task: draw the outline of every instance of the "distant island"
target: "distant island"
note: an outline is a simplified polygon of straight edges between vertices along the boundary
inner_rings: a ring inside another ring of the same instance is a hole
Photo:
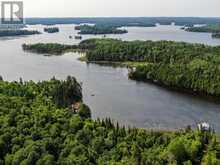
[[[104,25],[121,27],[126,26],[140,26],[145,27],[154,26],[158,23],[162,25],[169,25],[174,22],[175,22],[176,25],[189,27],[189,26],[205,24],[220,24],[220,18],[215,18],[209,17],[211,18],[197,17],[111,17],[105,18],[101,17],[87,18],[79,18],[81,17],[76,18],[76,17],[71,18],[67,18],[63,17],[65,18],[27,18],[26,20],[26,24],[42,24],[46,25],[63,24],[82,24],[86,23],[100,25]]]
[[[212,36],[212,38],[215,38],[220,39],[220,33],[213,33]]]
[[[54,43],[45,43],[47,44],[42,43],[39,43],[35,44],[23,44],[22,47],[24,51],[29,51],[42,54],[55,55],[60,55],[68,51],[74,50],[73,51],[77,49],[79,47],[76,45],[66,45]]]
[[[75,30],[79,30],[81,31],[77,33],[80,34],[91,34],[95,35],[102,34],[123,34],[128,32],[127,30],[119,29],[116,27],[109,26],[93,25],[95,26],[89,25],[79,25],[81,26],[77,26],[76,25]]]
[[[209,24],[211,25],[206,25],[197,27],[193,26],[193,27],[184,28],[182,29],[190,32],[201,32],[208,33],[212,33],[212,38],[215,38],[220,39],[220,24]]]
[[[29,35],[40,34],[40,32],[39,31],[31,30],[0,30],[0,37],[7,37],[14,36]]]
[[[216,33],[220,33],[220,24],[209,24],[211,25],[207,25],[196,27],[192,27],[186,28],[186,31],[193,32],[203,32]]]
[[[57,27],[51,27],[47,28],[44,28],[44,32],[51,33],[55,33],[59,32],[59,28]]]

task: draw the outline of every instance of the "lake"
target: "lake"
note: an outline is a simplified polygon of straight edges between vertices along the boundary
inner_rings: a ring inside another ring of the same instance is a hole
[[[209,102],[191,95],[183,94],[165,89],[152,84],[136,82],[128,79],[127,74],[128,72],[126,68],[116,68],[92,64],[88,64],[78,61],[79,54],[75,53],[68,53],[62,56],[56,56],[48,57],[23,51],[21,46],[23,43],[54,42],[68,44],[76,44],[80,42],[79,40],[69,39],[69,35],[73,36],[78,33],[74,29],[74,25],[58,25],[61,33],[51,34],[42,33],[44,34],[22,37],[0,38],[0,73],[6,81],[18,80],[21,76],[25,80],[47,80],[55,76],[60,79],[64,79],[68,74],[76,77],[78,81],[83,83],[83,89],[84,101],[91,108],[94,119],[99,118],[111,117],[113,120],[118,121],[122,124],[127,125],[144,128],[171,129],[175,129],[184,127],[188,125],[194,125],[198,122],[205,121],[209,122],[214,125],[215,129],[220,133],[220,104]],[[220,40],[216,39],[212,39],[210,33],[196,33],[186,32],[182,30],[177,26],[159,26],[147,28],[133,27],[126,28],[129,33],[120,35],[106,35],[109,37],[127,40],[166,40],[183,41],[197,43],[202,43],[212,45],[220,45]],[[28,26],[28,29],[36,29],[43,32],[44,26],[40,25]],[[103,37],[101,36],[85,35],[83,39],[98,37]]]

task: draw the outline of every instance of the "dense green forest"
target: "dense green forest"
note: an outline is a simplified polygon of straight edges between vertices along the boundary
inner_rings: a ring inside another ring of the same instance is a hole
[[[75,29],[77,30],[81,30],[77,33],[82,34],[92,34],[96,35],[101,34],[120,34],[127,33],[127,30],[118,29],[117,27],[109,26],[93,25],[95,26],[87,25],[79,25],[81,26],[76,26]]]
[[[59,32],[59,28],[57,27],[51,27],[47,28],[44,28],[44,32],[51,33],[55,33]]]
[[[209,25],[202,26],[196,27],[190,27],[186,29],[186,31],[195,32],[205,32],[216,33],[220,33],[220,24],[211,24]]]
[[[111,119],[97,120],[95,121],[91,119],[91,111],[82,101],[81,87],[74,77],[68,77],[65,81],[61,81],[54,78],[49,81],[44,81],[36,83],[32,81],[24,82],[21,80],[17,82],[12,82],[0,81],[0,164],[5,165],[35,165],[68,165],[72,164],[81,165],[97,165],[95,164],[106,165],[112,164],[119,165],[159,165],[163,164],[182,165],[200,164],[205,165],[216,165],[220,164],[220,145],[213,131],[207,131],[203,132],[196,130],[194,131],[189,128],[173,132],[159,131],[150,131],[142,129],[120,127],[119,124],[112,123]],[[79,109],[74,109],[69,105],[80,102]]]
[[[32,30],[0,30],[0,37],[7,37],[14,36],[27,35],[40,34],[40,32]]]
[[[76,45],[66,45],[54,43],[38,43],[36,44],[23,44],[22,46],[23,50],[27,51],[31,51],[32,52],[45,54],[52,55],[60,55],[68,51],[75,50],[79,47]]]
[[[220,46],[211,46],[200,44],[195,44],[182,42],[168,41],[125,41],[114,39],[89,39],[81,42],[79,45],[80,48],[88,49],[87,55],[88,61],[111,61],[115,62],[119,61],[123,62],[130,61],[138,62],[157,63],[164,63],[168,64],[175,63],[184,63],[186,64],[194,59],[205,59],[209,57],[214,57],[219,55]],[[219,59],[213,58],[214,61]]]
[[[149,80],[160,84],[179,89],[186,89],[192,92],[205,94],[209,95],[220,96],[220,53],[220,46],[210,46],[199,44],[193,44],[181,42],[165,41],[159,41],[155,42],[151,41],[125,41],[109,39],[89,39],[91,40],[82,41],[80,46],[88,49],[86,56],[87,60],[91,62],[107,61],[112,62],[141,62],[141,65],[132,70],[129,75],[130,78],[140,80]]]

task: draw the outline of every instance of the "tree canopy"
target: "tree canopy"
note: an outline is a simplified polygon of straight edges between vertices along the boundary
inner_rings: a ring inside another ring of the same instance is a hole
[[[51,33],[55,33],[59,32],[59,28],[57,27],[46,27],[48,28],[44,28],[44,32]]]
[[[53,55],[60,55],[68,51],[73,51],[77,49],[79,47],[76,45],[66,45],[54,43],[37,43],[35,44],[23,44],[22,47],[24,51],[29,51],[42,54]]]
[[[219,33],[220,31],[220,24],[210,24],[208,25],[195,27],[195,26],[187,28],[186,30],[192,32],[206,32],[215,33]]]
[[[68,77],[65,81],[61,81],[54,78],[49,81],[44,81],[36,83],[32,81],[24,82],[21,80],[18,82],[12,82],[0,81],[0,164],[11,165],[66,165],[70,164],[85,165],[103,165],[116,164],[121,165],[126,164],[137,165],[186,164],[193,164],[216,165],[220,163],[220,152],[219,144],[214,133],[210,132],[204,132],[188,129],[171,132],[167,131],[157,131],[123,127],[115,123],[110,119],[102,119],[92,120],[90,110],[88,106],[84,105],[82,99],[81,88],[74,77]],[[69,105],[73,102],[81,102],[80,110],[74,111]]]
[[[76,26],[75,29],[77,30],[81,30],[77,33],[80,34],[92,34],[96,35],[101,34],[120,34],[127,33],[127,30],[118,29],[118,28],[113,26],[95,25],[94,26],[90,25],[79,25],[81,26]]]
[[[0,37],[5,37],[16,36],[25,35],[29,35],[40,34],[40,32],[39,31],[31,30],[22,30],[16,29],[18,30],[0,30]]]

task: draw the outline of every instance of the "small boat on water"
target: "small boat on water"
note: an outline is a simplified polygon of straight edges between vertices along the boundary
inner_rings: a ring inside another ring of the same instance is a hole
[[[75,39],[80,40],[82,39],[82,36],[81,35],[77,35],[76,34]]]

